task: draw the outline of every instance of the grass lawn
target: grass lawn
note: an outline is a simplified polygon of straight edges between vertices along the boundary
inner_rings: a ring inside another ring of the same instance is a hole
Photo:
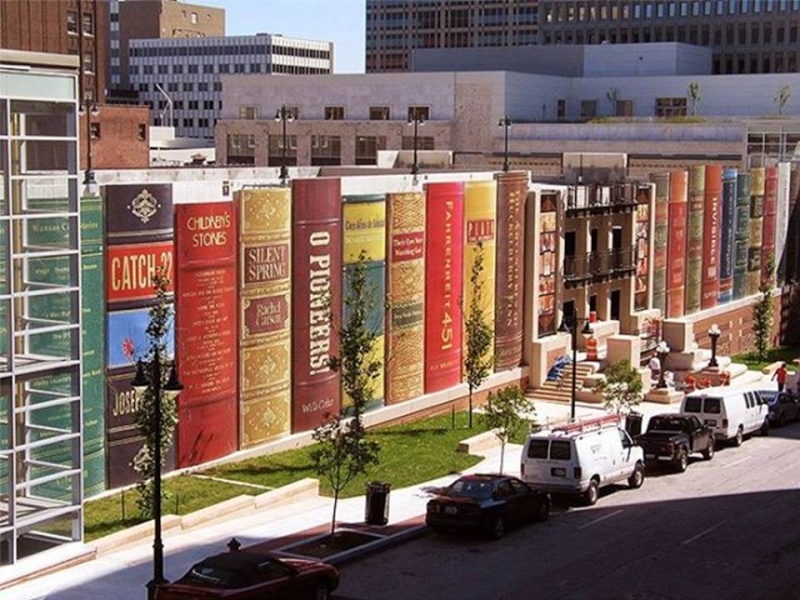
[[[792,363],[793,359],[800,358],[800,346],[783,346],[772,348],[767,351],[766,359],[760,360],[755,352],[750,352],[732,356],[731,358],[733,362],[746,364],[749,369],[760,371],[764,367],[778,361],[786,362],[787,367],[790,371],[797,370],[798,366]]]
[[[440,415],[411,423],[370,429],[369,435],[380,444],[380,463],[367,474],[352,481],[342,492],[342,498],[362,495],[367,481],[381,481],[390,483],[393,488],[400,488],[430,480],[461,471],[480,462],[481,458],[457,452],[458,442],[486,430],[480,415],[474,414],[472,431],[467,428],[468,416],[465,411],[455,414],[455,430],[451,426],[451,414]],[[261,487],[250,487],[189,475],[164,479],[164,486],[170,496],[163,504],[163,513],[183,515],[242,494],[258,495],[268,488],[276,488],[307,477],[317,478],[309,458],[311,446],[280,453],[267,455],[202,471],[199,475],[257,485]],[[85,504],[85,537],[89,541],[143,522],[138,516],[135,489],[90,502]],[[331,496],[331,489],[327,482],[320,480],[320,493]],[[508,465],[517,458],[507,451],[505,459]],[[523,436],[518,436],[513,442],[520,443]]]

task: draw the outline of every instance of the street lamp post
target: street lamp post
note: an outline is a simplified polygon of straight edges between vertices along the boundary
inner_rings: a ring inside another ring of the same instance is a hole
[[[415,176],[419,173],[418,158],[418,127],[424,125],[425,120],[415,112],[408,118],[408,125],[413,125],[413,162],[411,170],[411,174]]]
[[[147,584],[148,600],[154,600],[157,587],[166,581],[164,577],[164,560],[161,522],[162,518],[162,496],[161,491],[162,485],[162,454],[161,450],[162,436],[162,393],[160,352],[156,346],[149,375],[145,373],[145,368],[142,361],[138,361],[136,375],[132,383],[137,399],[141,400],[149,387],[153,394],[154,409],[155,431],[152,451],[154,456],[154,507],[153,578]],[[168,381],[163,387],[163,392],[175,399],[184,387],[179,381],[173,364],[171,368]]]
[[[508,116],[504,116],[498,123],[498,127],[504,127],[504,153],[503,172],[509,172],[508,149],[508,141],[509,129],[511,128],[512,122]]]
[[[709,362],[709,367],[718,367],[718,362],[716,357],[717,349],[717,343],[719,338],[721,334],[721,330],[715,322],[708,331],[708,334],[711,340],[711,352],[712,350],[711,358]]]
[[[576,404],[577,380],[577,346],[578,322],[585,322],[584,327],[580,333],[587,335],[592,333],[589,319],[579,317],[573,312],[570,316],[564,315],[557,331],[564,333],[568,332],[571,334],[572,352],[572,371],[571,394],[571,401],[570,420],[575,422]]]
[[[282,123],[282,152],[280,174],[281,185],[287,185],[288,179],[287,154],[287,122],[292,122],[295,118],[293,111],[284,104],[277,110],[274,121]]]
[[[667,388],[667,385],[665,377],[666,369],[666,359],[670,352],[670,349],[665,340],[661,340],[656,347],[655,351],[659,358],[660,364],[659,379],[656,387],[662,389]]]
[[[96,103],[88,98],[82,101],[80,105],[79,112],[86,120],[86,135],[87,157],[83,183],[90,195],[95,196],[98,192],[98,186],[93,169],[92,160],[92,117],[97,117],[100,111]]]

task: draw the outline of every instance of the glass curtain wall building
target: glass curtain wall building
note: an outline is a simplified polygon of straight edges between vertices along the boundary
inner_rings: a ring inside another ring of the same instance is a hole
[[[83,526],[81,336],[79,187],[77,122],[78,57],[0,50],[0,169],[3,183],[0,189],[0,566],[62,543],[81,540]]]

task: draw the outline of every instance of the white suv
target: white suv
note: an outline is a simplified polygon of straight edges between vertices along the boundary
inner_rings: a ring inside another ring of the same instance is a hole
[[[645,473],[643,451],[621,426],[621,419],[615,415],[581,421],[551,430],[530,434],[523,447],[521,461],[521,478],[535,489],[556,493],[582,495],[587,505],[595,505],[601,487],[626,480],[631,488],[638,488],[643,484]]]

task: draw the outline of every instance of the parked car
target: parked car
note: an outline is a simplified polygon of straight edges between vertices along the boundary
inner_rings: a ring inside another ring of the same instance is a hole
[[[761,397],[767,404],[769,412],[769,419],[771,423],[780,427],[784,426],[787,422],[800,419],[800,398],[788,392],[779,392],[776,390],[759,390],[758,392]]]
[[[486,534],[495,539],[501,538],[509,527],[531,522],[540,522],[548,519],[550,511],[550,499],[549,494],[533,490],[526,483],[515,477],[489,474],[478,474],[461,477],[449,486],[439,491],[437,495],[427,503],[426,524],[437,533],[447,530],[471,530]]]
[[[680,473],[687,470],[689,455],[693,453],[701,453],[706,460],[712,459],[715,452],[713,431],[711,426],[700,422],[696,416],[675,414],[659,414],[651,417],[646,432],[634,438],[637,443],[643,447],[646,461],[670,461]]]
[[[547,431],[530,434],[523,447],[521,462],[522,479],[535,489],[552,493],[562,493],[582,496],[586,504],[591,505],[596,503],[602,487],[626,480],[631,488],[640,488],[645,478],[644,455],[642,448],[635,444],[628,433],[622,428],[620,419],[614,415],[581,421]]]
[[[745,436],[758,431],[763,435],[769,435],[769,420],[767,404],[756,390],[742,390],[725,386],[702,389],[691,393],[684,397],[680,410],[680,414],[694,415],[702,422],[711,426],[716,440],[729,440],[736,446],[740,446]]]
[[[174,582],[159,586],[155,596],[157,600],[185,600],[201,598],[235,600],[266,598],[277,600],[327,600],[339,584],[339,572],[335,567],[321,561],[298,559],[279,558],[253,552],[237,550],[208,557],[192,566],[184,576]]]

